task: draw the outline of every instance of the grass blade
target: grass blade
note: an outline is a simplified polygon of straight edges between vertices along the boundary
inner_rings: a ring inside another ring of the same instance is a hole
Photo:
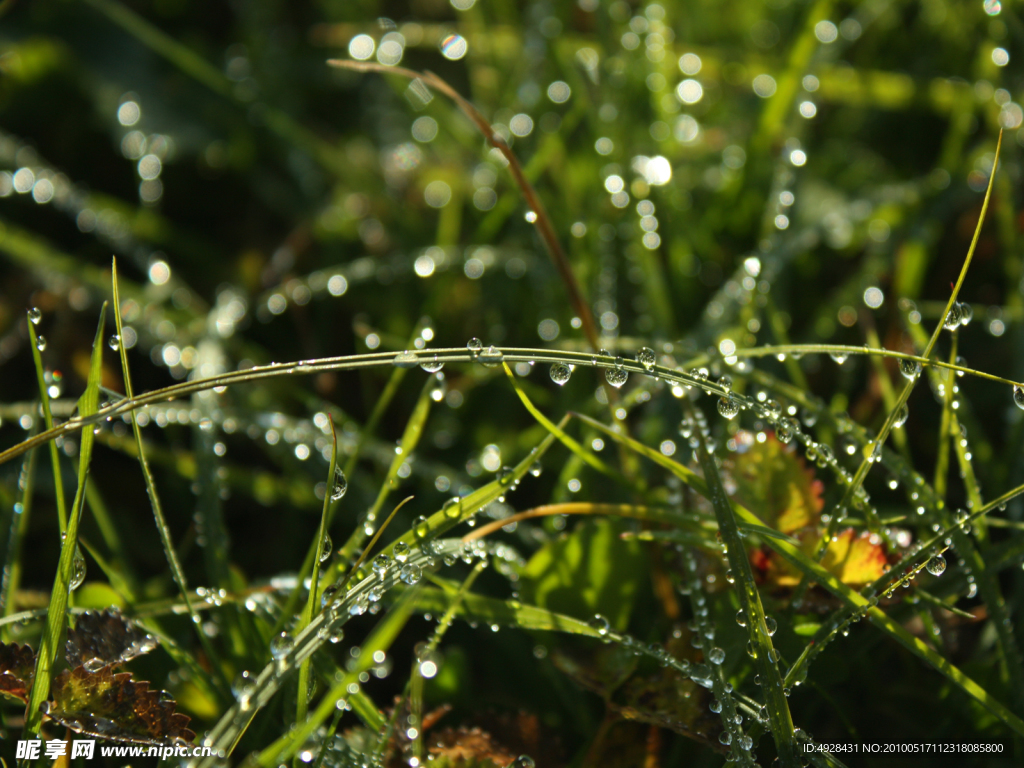
[[[26,719],[26,733],[38,734],[42,719],[41,705],[48,699],[51,680],[63,658],[63,639],[66,630],[67,614],[80,519],[85,500],[85,491],[94,440],[93,429],[84,429],[81,436],[78,484],[70,518],[67,525],[52,589],[46,623],[41,640],[34,678],[28,701]],[[103,302],[94,340],[86,389],[78,402],[78,419],[84,418],[96,412],[99,404],[99,389],[102,373],[102,351],[107,303]]]
[[[35,366],[43,413],[47,430],[53,429],[53,419],[48,390],[45,380],[45,375],[34,322],[30,316],[27,323],[29,334],[29,338]],[[65,496],[60,466],[58,448],[54,441],[49,441],[49,447],[54,479],[55,498],[61,533],[65,532],[67,527],[67,517]]]
[[[200,618],[192,603],[185,575],[177,555],[145,453],[140,426],[133,410],[131,420],[139,461],[157,528],[172,575],[188,611],[197,635],[204,650],[212,661],[212,666],[219,678],[220,689],[212,692],[223,701],[230,686],[224,675],[222,666],[216,662],[217,656],[208,637],[201,629]],[[112,287],[115,310],[115,320],[118,340],[122,339],[122,323],[119,299],[117,267],[116,258],[112,264]],[[124,382],[126,396],[130,399],[134,396],[127,356],[127,349],[123,343],[118,343],[118,347]],[[91,430],[84,430],[83,437],[87,431],[91,436]]]
[[[5,617],[14,614],[15,604],[14,600],[21,579],[21,544],[29,522],[34,486],[34,475],[37,451],[31,450],[23,463],[19,484],[23,491],[21,500],[14,505],[7,542],[7,549],[0,592],[0,613]],[[9,631],[5,626],[3,635],[9,639]]]
[[[794,766],[798,764],[793,722],[783,687],[776,654],[771,641],[759,592],[731,503],[723,486],[717,465],[707,448],[702,415],[690,406],[691,416],[697,422],[693,432],[698,438],[697,456],[701,465],[724,545],[728,548],[729,564],[735,576],[735,589],[741,605],[749,618],[747,625],[750,641],[757,650],[756,664],[761,676],[770,727],[782,766]]]
[[[306,628],[312,619],[317,606],[320,564],[324,559],[324,545],[327,532],[328,517],[337,464],[337,436],[333,419],[328,416],[331,429],[332,449],[324,495],[323,509],[315,547],[316,554],[313,561],[308,599],[300,617],[296,631],[300,632]],[[302,722],[306,718],[308,707],[307,695],[310,669],[310,659],[306,658],[300,665],[296,715],[296,722]]]

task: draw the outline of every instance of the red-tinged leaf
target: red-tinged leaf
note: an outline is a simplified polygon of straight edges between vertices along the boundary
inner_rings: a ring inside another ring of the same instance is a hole
[[[863,585],[873,582],[882,576],[888,568],[888,561],[881,543],[872,543],[872,534],[864,530],[858,536],[852,528],[848,528],[837,536],[829,545],[822,561],[822,566],[839,577],[843,583],[851,585]]]
[[[75,731],[111,741],[154,746],[179,744],[192,741],[196,735],[187,727],[190,717],[175,711],[176,703],[161,692],[150,690],[147,682],[132,681],[130,673],[114,673],[110,666],[93,673],[80,666],[72,670],[64,670],[54,679],[52,689],[53,701],[43,704],[49,708],[44,713],[52,720]]]
[[[732,454],[724,463],[723,472],[727,490],[768,525],[788,534],[803,528],[818,525],[823,504],[823,485],[801,457],[770,434],[763,443],[754,442],[745,452]]]
[[[859,586],[871,583],[883,575],[888,568],[888,561],[882,544],[873,542],[871,533],[865,531],[858,535],[852,527],[838,533],[835,540],[830,542],[820,565],[848,585]],[[802,572],[773,552],[767,558],[767,567],[762,569],[768,582],[781,587],[792,587],[802,579]],[[822,534],[816,530],[807,529],[798,534],[801,549],[810,557],[814,557]],[[764,562],[763,552],[758,562]]]
[[[36,654],[30,646],[14,644],[0,644],[0,694],[19,699],[27,703],[29,687],[34,676]]]
[[[88,611],[78,616],[74,628],[69,628],[67,636],[66,655],[69,664],[72,668],[83,665],[90,671],[96,671],[105,666],[118,666],[155,648],[158,643],[155,637],[145,632],[127,619],[116,608],[103,611]]]

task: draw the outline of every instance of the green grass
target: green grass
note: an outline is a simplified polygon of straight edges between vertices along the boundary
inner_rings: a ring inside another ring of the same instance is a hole
[[[224,6],[91,0],[60,5],[0,2],[0,559],[0,673],[0,689],[0,756],[12,765],[17,739],[68,737],[47,713],[68,706],[63,642],[84,612],[115,606],[161,644],[123,669],[176,701],[213,765],[505,767],[735,765],[889,766],[887,757],[815,750],[822,745],[939,741],[1001,749],[957,756],[960,765],[1018,765],[1024,752],[1024,389],[1024,290],[1020,228],[1021,23],[1013,4],[609,2],[334,2]],[[80,713],[127,724],[123,709]],[[16,643],[39,651],[30,672]],[[971,320],[943,327],[965,305]]]

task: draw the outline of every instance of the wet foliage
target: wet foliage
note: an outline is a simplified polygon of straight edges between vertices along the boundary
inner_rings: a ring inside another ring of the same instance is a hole
[[[974,745],[958,765],[1019,765],[1024,753],[1024,505],[1024,253],[1021,210],[1024,26],[1012,3],[615,0],[331,0],[221,4],[181,0],[0,1],[0,745],[31,738],[210,748],[187,765],[559,768],[563,766],[888,765],[884,757],[818,754],[815,744],[939,742]]]

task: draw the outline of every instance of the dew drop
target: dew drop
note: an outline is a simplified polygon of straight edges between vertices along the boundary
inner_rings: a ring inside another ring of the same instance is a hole
[[[560,362],[555,362],[550,369],[550,377],[555,383],[561,386],[568,382],[571,376],[572,371],[567,364]]]
[[[743,609],[739,609],[736,614],[736,623],[741,627],[746,627],[748,624],[748,619],[746,611]]]
[[[394,558],[398,563],[403,564],[407,561],[411,553],[411,548],[407,543],[400,541],[394,545],[393,552]]]
[[[538,477],[542,475],[543,469],[543,465],[538,461],[533,463],[529,469],[529,473],[534,477]]]
[[[643,366],[646,371],[652,371],[656,363],[656,356],[654,351],[647,347],[642,347],[636,352],[635,359]]]
[[[338,585],[332,585],[325,588],[321,596],[321,608],[326,609],[333,601],[338,592]]]
[[[76,590],[85,580],[87,568],[85,559],[78,547],[76,546],[72,567],[72,573],[68,588],[72,591]]]
[[[729,396],[720,398],[717,406],[719,414],[728,419],[731,419],[738,415],[740,408],[739,402],[734,398]]]
[[[905,402],[898,410],[893,423],[893,428],[898,428],[903,426],[909,418],[909,410],[907,405]]]
[[[28,317],[33,325],[38,325],[42,318],[42,312],[38,307],[33,307],[27,311]]]
[[[498,349],[492,345],[487,350],[480,353],[476,356],[479,362],[486,367],[491,368],[497,367],[503,360],[503,353]]]
[[[732,743],[732,734],[727,730],[723,730],[719,735],[718,739],[720,743],[727,746]]]
[[[111,350],[116,351],[120,350],[121,338],[118,334],[114,334],[109,337],[108,341],[108,345]]]
[[[231,685],[231,691],[233,696],[237,699],[241,699],[243,696],[251,694],[255,686],[255,676],[247,670],[244,670],[236,675]]]
[[[400,570],[399,577],[402,582],[408,585],[414,585],[419,582],[422,576],[422,567],[411,563],[406,563]]]
[[[598,634],[603,637],[607,636],[610,630],[610,626],[608,620],[600,614],[595,614],[593,618],[588,623],[591,628],[597,631]]]
[[[712,664],[721,665],[724,661],[726,657],[726,653],[721,647],[713,647],[708,654],[708,659]]]
[[[829,355],[831,359],[841,366],[845,363],[849,356],[847,353],[833,352]]]
[[[444,367],[444,363],[438,359],[436,353],[433,358],[433,359],[420,362],[420,367],[425,371],[429,373],[435,373],[439,371]]]
[[[906,378],[911,381],[915,380],[920,375],[922,368],[920,362],[904,358],[899,359],[899,366],[901,374]]]
[[[322,543],[322,549],[319,561],[322,564],[328,560],[331,556],[333,547],[333,543],[329,533],[325,532]]]
[[[413,530],[415,536],[419,539],[425,538],[429,532],[429,524],[427,518],[421,515],[414,520]]]
[[[478,357],[483,347],[481,340],[473,336],[466,345],[474,359]]]
[[[628,373],[623,367],[616,367],[614,368],[609,368],[605,370],[605,376],[608,383],[615,388],[619,388],[623,386],[628,379]]]
[[[343,471],[340,467],[336,467],[333,485],[332,485],[330,497],[332,501],[337,501],[343,498],[347,491],[347,479]]]
[[[926,564],[926,568],[931,575],[940,576],[946,570],[946,562],[944,557],[940,554],[930,559]]]
[[[945,329],[950,330],[955,330],[962,322],[962,309],[960,303],[954,303],[947,314],[943,324]]]
[[[383,578],[390,564],[390,559],[386,553],[379,553],[373,561],[372,568],[378,578]]]
[[[778,628],[776,620],[770,616],[766,616],[765,621],[767,632],[769,636],[773,636],[776,632]]]
[[[960,303],[959,305],[961,312],[961,325],[967,326],[973,318],[973,309],[970,304],[964,303]]]
[[[1013,400],[1017,407],[1024,410],[1024,387],[1019,386],[1015,385],[1013,391]]]
[[[731,392],[733,385],[733,381],[731,377],[727,375],[722,375],[718,382],[719,386],[723,388],[727,392]]]
[[[532,758],[526,755],[520,755],[511,765],[509,768],[535,768],[536,763]]]
[[[271,640],[269,649],[273,659],[279,661],[285,657],[291,650],[293,646],[293,640],[287,632],[282,632]]]
[[[36,348],[40,351],[45,351],[47,344],[45,337],[41,335],[38,335],[36,341]]]
[[[452,519],[458,518],[461,513],[460,497],[455,497],[448,499],[443,505],[442,509],[446,516]]]
[[[405,369],[413,368],[419,365],[420,361],[416,353],[407,350],[398,354],[393,358],[392,362],[395,367]]]

